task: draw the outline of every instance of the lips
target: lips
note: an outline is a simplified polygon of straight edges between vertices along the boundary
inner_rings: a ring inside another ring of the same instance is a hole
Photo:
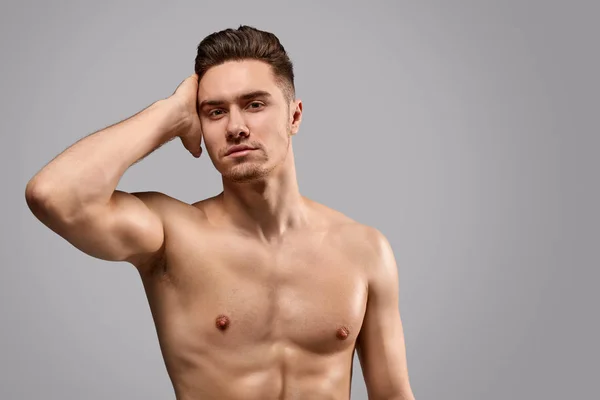
[[[227,156],[233,153],[245,150],[252,150],[256,149],[252,147],[247,145],[236,145],[231,147],[226,151],[225,156]]]

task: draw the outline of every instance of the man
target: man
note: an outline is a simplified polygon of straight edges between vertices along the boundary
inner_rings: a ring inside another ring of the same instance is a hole
[[[295,97],[293,66],[276,35],[245,26],[211,34],[199,44],[194,74],[183,81],[172,95],[158,101],[128,119],[83,138],[54,159],[29,181],[26,190],[27,204],[38,219],[77,248],[91,256],[110,261],[125,261],[138,268],[154,318],[163,357],[178,399],[349,399],[353,354],[357,350],[370,399],[414,399],[409,383],[403,332],[398,305],[398,278],[394,255],[386,238],[379,232],[299,194],[291,138],[299,131],[303,103]],[[223,191],[215,196],[189,205],[159,192],[126,193],[115,189],[121,177],[130,166],[176,136],[192,155],[200,157],[202,140],[214,166],[222,175]]]

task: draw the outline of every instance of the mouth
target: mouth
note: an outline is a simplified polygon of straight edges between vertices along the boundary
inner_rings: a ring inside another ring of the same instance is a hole
[[[233,152],[227,155],[227,157],[240,157],[244,156],[253,151],[255,150],[253,149],[245,149],[247,150],[242,150]]]
[[[237,145],[239,146],[234,146],[228,149],[226,153],[225,152],[225,156],[236,157],[245,155],[256,149],[249,146],[243,145]]]

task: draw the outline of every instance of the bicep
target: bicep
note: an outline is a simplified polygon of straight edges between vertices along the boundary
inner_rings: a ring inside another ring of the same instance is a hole
[[[389,243],[382,235],[378,234],[376,249],[376,254],[373,264],[370,268],[368,296],[365,316],[357,344],[357,350],[369,396],[375,399],[384,398],[413,399],[408,376],[405,341],[399,306],[398,270],[393,252]]]
[[[136,193],[128,193],[120,191],[115,191],[109,203],[92,207],[72,220],[57,222],[55,230],[75,247],[93,257],[109,261],[128,261],[132,263],[136,263],[148,257],[160,249],[164,240],[163,225],[157,212],[151,208],[152,201],[158,194],[150,192]]]

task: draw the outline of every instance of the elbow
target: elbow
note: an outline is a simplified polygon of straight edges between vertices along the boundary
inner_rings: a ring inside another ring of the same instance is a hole
[[[42,218],[43,216],[48,214],[49,199],[51,191],[47,184],[37,181],[35,177],[28,182],[25,191],[25,197],[26,203],[32,213],[38,218]]]
[[[73,206],[66,201],[63,190],[59,190],[50,183],[42,180],[37,180],[35,177],[28,182],[25,191],[25,200],[28,207],[35,217],[48,226],[49,223],[58,221],[67,222],[74,219],[78,214]]]

